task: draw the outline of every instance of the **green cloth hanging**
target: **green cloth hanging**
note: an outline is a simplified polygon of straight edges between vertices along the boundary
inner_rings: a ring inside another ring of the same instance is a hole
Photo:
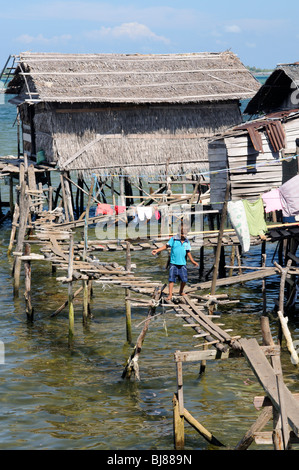
[[[262,198],[260,198],[254,202],[250,202],[246,200],[242,200],[244,206],[250,235],[255,236],[264,235],[267,231],[267,227],[264,214],[264,207]]]

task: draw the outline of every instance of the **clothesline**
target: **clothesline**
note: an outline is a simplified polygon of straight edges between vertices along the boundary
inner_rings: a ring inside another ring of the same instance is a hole
[[[224,168],[216,170],[212,170],[201,172],[196,173],[192,173],[192,175],[197,176],[205,176],[217,174],[225,172],[234,172],[237,170],[241,170],[252,169],[256,168],[270,165],[278,163],[289,160],[296,159],[299,155],[299,154],[290,156],[284,157],[266,162],[252,164],[248,165],[244,165],[232,168]],[[105,173],[93,173],[92,177],[93,176],[102,177],[133,177],[129,174],[115,174],[109,173],[103,172]],[[154,177],[185,177],[189,174],[187,173],[168,174],[160,174]],[[149,178],[148,174],[143,175],[138,175],[139,178]],[[195,184],[197,180],[190,180],[190,184]]]

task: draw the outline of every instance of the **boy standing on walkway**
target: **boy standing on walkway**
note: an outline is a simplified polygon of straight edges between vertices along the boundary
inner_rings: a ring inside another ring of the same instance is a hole
[[[151,254],[155,255],[171,247],[170,259],[169,274],[169,294],[166,300],[171,300],[172,298],[174,284],[179,276],[180,282],[180,286],[179,295],[185,295],[183,292],[185,286],[188,280],[186,263],[187,265],[187,256],[192,263],[192,264],[198,267],[199,265],[193,258],[191,254],[191,246],[189,241],[187,237],[187,231],[184,229],[183,222],[180,227],[180,233],[174,236],[169,240],[167,244],[158,249],[153,250]]]

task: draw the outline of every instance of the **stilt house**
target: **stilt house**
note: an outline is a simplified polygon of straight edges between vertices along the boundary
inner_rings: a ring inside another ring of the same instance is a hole
[[[227,180],[229,179],[231,184],[230,200],[243,199],[255,200],[266,191],[278,187],[297,174],[298,170],[298,161],[297,156],[299,149],[298,138],[299,140],[299,64],[279,65],[268,78],[266,82],[249,102],[244,112],[255,118],[226,131],[209,143],[209,165],[211,173],[210,181],[211,189],[211,203],[218,207],[224,198]]]
[[[258,82],[232,52],[157,55],[119,54],[77,54],[33,53],[25,52],[16,57],[14,74],[8,85],[7,92],[17,95],[12,100],[18,107],[22,128],[23,150],[30,155],[44,155],[47,162],[55,162],[60,169],[104,173],[137,175],[164,174],[167,164],[169,174],[190,174],[208,170],[208,140],[228,128],[241,123],[240,100],[252,98],[260,86]]]

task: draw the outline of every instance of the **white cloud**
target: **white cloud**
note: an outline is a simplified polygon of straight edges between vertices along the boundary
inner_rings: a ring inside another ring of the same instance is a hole
[[[58,36],[54,36],[50,38],[46,38],[41,34],[36,35],[38,36],[32,36],[27,34],[23,34],[16,38],[16,41],[25,44],[37,43],[40,44],[57,44],[63,42],[69,41],[72,37],[71,35],[66,34]]]
[[[234,24],[233,25],[229,25],[225,26],[224,30],[226,31],[224,32],[233,33],[241,33],[241,29],[238,25]]]
[[[248,42],[246,42],[245,45],[249,48],[255,48],[256,47],[256,43]]]
[[[96,30],[85,33],[85,36],[91,39],[96,40],[105,37],[117,39],[121,38],[128,39],[135,41],[141,39],[146,39],[150,40],[163,42],[167,45],[170,41],[166,37],[158,35],[151,31],[146,25],[135,22],[129,23],[124,23],[118,26],[112,27],[102,27],[98,30]]]

